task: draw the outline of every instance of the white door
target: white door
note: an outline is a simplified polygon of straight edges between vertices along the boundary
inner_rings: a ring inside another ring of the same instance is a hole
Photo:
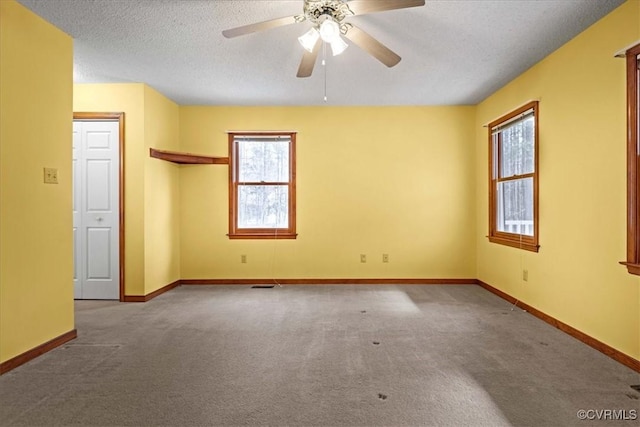
[[[73,134],[73,222],[74,244],[74,299],[119,299],[119,146],[119,121],[74,121]]]

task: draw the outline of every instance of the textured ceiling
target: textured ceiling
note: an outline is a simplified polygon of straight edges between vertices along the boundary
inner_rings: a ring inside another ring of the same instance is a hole
[[[478,103],[625,1],[623,0],[427,0],[426,6],[351,17],[347,20],[363,29],[400,55],[403,60],[395,67],[389,69],[353,44],[338,57],[328,56],[325,71],[318,60],[312,78],[300,79],[295,77],[303,51],[296,38],[311,27],[305,22],[231,39],[222,37],[221,30],[302,12],[303,0],[272,1],[200,0],[17,0],[74,38],[74,82],[144,82],[181,105],[323,105],[326,78],[327,105],[461,105]]]

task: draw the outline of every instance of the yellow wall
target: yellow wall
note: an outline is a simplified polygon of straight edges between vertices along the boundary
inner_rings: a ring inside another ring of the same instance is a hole
[[[74,112],[125,112],[125,296],[146,295],[180,278],[179,213],[179,166],[149,157],[149,148],[178,150],[178,126],[179,113],[177,105],[145,84],[131,83],[127,84],[74,84]]]
[[[145,175],[143,166],[148,153],[148,148],[145,152],[145,128],[144,105],[145,85],[138,83],[131,84],[73,84],[73,112],[124,112],[125,140],[125,258],[125,295],[145,295],[145,285],[144,268],[145,250],[144,232],[145,228],[144,207],[144,181]]]
[[[179,184],[179,165],[149,157],[149,148],[175,151],[179,149],[178,143],[179,115],[178,106],[150,87],[144,86],[144,108],[145,150],[146,156],[144,162],[144,210],[145,284],[144,295],[148,294],[168,284],[180,279],[180,263]]]
[[[483,102],[477,108],[476,130],[477,222],[477,274],[478,278],[636,359],[640,359],[640,279],[629,274],[618,262],[625,259],[626,250],[625,95],[625,60],[613,58],[614,53],[640,39],[640,2],[630,0]],[[540,252],[536,254],[490,243],[486,238],[488,224],[487,183],[488,141],[487,130],[481,126],[531,99],[540,99],[539,124],[540,134]],[[522,269],[528,269],[528,282],[522,281]]]
[[[0,0],[0,284],[0,363],[74,329],[73,297],[71,141],[72,135],[72,87],[73,47],[71,38],[15,2]],[[43,167],[57,168],[59,184],[43,184]]]
[[[220,156],[228,156],[227,130],[297,130],[297,240],[263,241],[229,240],[226,235],[228,231],[228,167],[223,165],[202,166],[198,165],[181,167],[181,266],[183,279],[224,278],[475,278],[475,247],[471,243],[475,227],[474,180],[473,107],[180,107],[180,142],[182,151]],[[390,254],[389,264],[382,264],[382,253]],[[366,264],[360,264],[360,253],[369,256]],[[247,255],[248,263],[240,264],[241,253]]]

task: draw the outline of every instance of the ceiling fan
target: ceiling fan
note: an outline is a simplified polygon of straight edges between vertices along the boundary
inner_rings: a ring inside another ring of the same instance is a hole
[[[296,77],[307,77],[311,76],[321,46],[323,42],[330,44],[334,56],[343,52],[349,45],[342,39],[342,35],[367,52],[388,67],[392,67],[402,60],[399,56],[363,30],[344,20],[351,16],[360,15],[397,9],[425,6],[425,0],[304,0],[303,14],[284,17],[238,27],[222,31],[226,39],[296,23],[307,21],[311,22],[314,26],[298,39],[305,49]]]

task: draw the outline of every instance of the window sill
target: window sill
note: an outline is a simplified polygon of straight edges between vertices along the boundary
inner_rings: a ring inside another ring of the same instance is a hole
[[[620,262],[621,265],[625,265],[627,268],[629,274],[638,275],[640,275],[640,264],[636,264],[628,262]]]
[[[232,234],[232,233],[227,234],[230,240],[239,239],[278,239],[276,240],[284,239],[282,240],[289,239],[297,239],[297,233],[286,233],[281,233],[236,233]]]
[[[504,245],[533,252],[539,252],[540,245],[534,243],[517,240],[499,237],[493,236],[487,236],[490,242]]]

